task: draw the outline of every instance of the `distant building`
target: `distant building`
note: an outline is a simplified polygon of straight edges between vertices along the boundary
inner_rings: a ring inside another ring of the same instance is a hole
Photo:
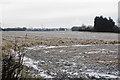
[[[73,31],[79,31],[80,26],[79,28],[79,26],[74,26],[70,29]]]
[[[92,26],[87,26],[84,25],[80,26],[74,26],[70,29],[73,31],[91,31],[92,30]]]
[[[118,20],[118,27],[120,27],[120,17]]]

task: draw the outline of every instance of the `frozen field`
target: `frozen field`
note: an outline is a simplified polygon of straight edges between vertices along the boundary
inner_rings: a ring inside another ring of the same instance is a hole
[[[20,32],[16,32],[12,31],[14,32],[3,32],[2,35],[3,39],[4,37],[3,43],[4,45],[7,41],[9,43],[11,40],[11,43],[16,36],[19,40],[19,42],[23,39],[27,33],[27,38],[30,43],[31,40],[31,42],[35,41],[38,43],[39,41],[39,44],[27,47],[25,47],[26,54],[24,60],[24,65],[27,66],[27,69],[30,74],[34,76],[40,76],[44,78],[80,78],[80,77],[88,79],[96,79],[100,78],[104,80],[109,79],[118,80],[120,79],[119,75],[118,77],[119,71],[118,67],[119,61],[117,60],[120,60],[118,56],[118,43],[115,43],[115,41],[118,41],[118,34],[114,33],[101,33],[81,32],[73,32],[69,31],[63,32],[26,32],[22,31]]]
[[[10,34],[8,35],[13,36],[25,36],[25,34],[29,34],[27,35],[31,36],[46,37],[52,37],[67,38],[71,38],[86,39],[93,39],[108,40],[118,40],[118,34],[114,33],[99,33],[93,32],[95,33],[91,32],[80,32],[74,31],[76,32],[68,31],[44,31],[46,32],[38,31],[40,32],[36,31],[14,31],[8,32],[10,31],[6,32],[2,32],[3,36],[6,35]]]

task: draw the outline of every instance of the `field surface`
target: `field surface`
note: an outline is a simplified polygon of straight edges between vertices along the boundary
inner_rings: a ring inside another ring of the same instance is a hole
[[[80,32],[75,32],[69,31],[63,32],[58,31],[60,32],[55,31],[43,32],[21,31],[5,31],[7,32],[2,32],[2,42],[3,46],[8,44],[13,45],[15,38],[15,36],[18,41],[18,45],[22,44],[23,42],[27,43],[27,46],[22,46],[25,47],[26,54],[24,58],[24,65],[27,67],[25,67],[29,73],[31,75],[35,77],[50,78],[80,78],[80,77],[84,78],[93,79],[97,79],[101,78],[104,80],[108,79],[112,79],[119,80],[120,78],[118,75],[119,73],[119,62],[120,58],[118,56],[118,46],[120,45],[118,39],[118,34],[114,33],[104,33]]]

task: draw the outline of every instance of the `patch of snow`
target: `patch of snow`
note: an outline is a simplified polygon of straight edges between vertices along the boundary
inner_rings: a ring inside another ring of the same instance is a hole
[[[50,72],[51,75],[58,75],[56,73]]]
[[[43,45],[39,45],[38,47],[41,48],[47,47]]]
[[[89,72],[93,71],[94,70],[88,69],[86,70]]]
[[[44,51],[45,53],[49,53],[51,51]]]
[[[44,63],[46,62],[42,60],[39,62]]]
[[[11,52],[14,57],[15,61],[18,62],[19,62],[20,57],[18,56],[22,55],[22,53],[18,51],[16,51],[12,49],[10,49]]]
[[[57,48],[61,48],[68,47],[70,46],[50,46],[38,45],[39,46],[27,47],[26,48],[26,49],[33,50],[38,50],[42,48],[45,49]]]
[[[43,48],[47,47],[43,45],[39,45],[31,47],[26,47],[26,49],[33,50],[38,50],[42,48]]]
[[[85,54],[89,54],[98,53],[105,53],[107,51],[92,51],[90,52],[85,52]]]
[[[78,73],[76,72],[74,73],[72,74],[74,75],[78,75]]]
[[[108,63],[117,62],[115,61],[99,61],[97,62],[104,63]]]
[[[100,49],[104,51],[105,50],[107,49]]]
[[[103,53],[107,53],[112,52],[110,53],[115,52],[117,51],[108,51],[102,50],[104,51],[99,50],[101,51],[95,51],[83,52],[79,54],[90,54]]]
[[[39,61],[36,61],[30,58],[24,57],[24,65],[29,66],[27,67],[32,67],[40,72],[39,74],[34,74],[38,76],[39,75],[45,78],[55,78],[49,75],[45,74],[45,70],[38,68],[37,63],[39,63]],[[46,61],[42,61],[40,62],[44,62]]]
[[[26,49],[33,50],[38,50],[42,48],[46,49],[59,48],[65,48],[70,46],[50,46],[40,45],[36,45],[38,46],[29,47],[25,47]],[[85,47],[90,46],[92,45],[72,45],[72,47]]]
[[[71,75],[73,75],[73,72],[65,72]]]
[[[112,53],[113,53],[118,51],[108,51]]]
[[[75,66],[77,64],[74,62],[71,63]]]
[[[61,71],[63,72],[67,72],[67,70],[62,69]]]
[[[106,78],[110,79],[110,78],[114,79],[112,78],[120,78],[119,76],[117,76],[109,74],[102,73],[92,72],[82,72],[84,73],[90,75],[88,76],[93,76],[97,78],[103,77]]]
[[[51,48],[56,48],[56,46],[50,46],[46,47],[46,49]]]
[[[64,50],[60,50],[60,52],[64,52]]]
[[[45,78],[55,78],[51,76],[46,74],[43,72],[39,73],[41,74],[37,74]]]
[[[83,58],[85,57],[83,56],[75,56],[74,58],[76,59]]]
[[[30,58],[24,57],[23,61],[25,62],[23,64],[29,67],[33,67],[34,69],[39,70],[37,66],[38,65],[34,65],[36,64],[40,61],[36,61]]]
[[[46,49],[53,48],[60,48],[69,47],[67,46],[47,46]]]
[[[120,44],[113,44],[116,45],[120,45]]]
[[[71,45],[74,47],[87,47],[92,45]]]

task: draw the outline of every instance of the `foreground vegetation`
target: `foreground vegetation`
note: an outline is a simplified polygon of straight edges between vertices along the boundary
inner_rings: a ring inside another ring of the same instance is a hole
[[[8,44],[9,45],[6,45],[2,46],[2,59],[3,57],[2,62],[2,80],[6,80],[15,79],[19,80],[20,78],[24,76],[23,73],[24,72],[25,72],[23,68],[24,67],[23,62],[24,57],[25,53],[24,51],[24,47],[21,47],[21,45],[19,45],[18,44],[17,38],[16,37],[13,44],[12,42],[12,46]],[[25,41],[22,45],[25,45],[26,44]],[[25,40],[26,42],[26,37]]]

